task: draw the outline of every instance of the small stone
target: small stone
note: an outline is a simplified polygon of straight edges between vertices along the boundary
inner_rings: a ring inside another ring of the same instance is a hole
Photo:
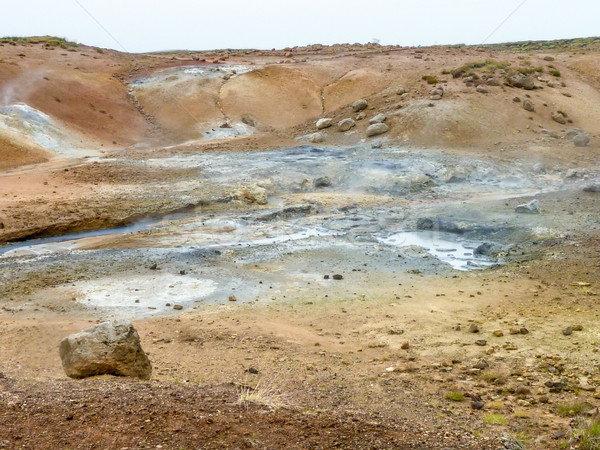
[[[473,367],[480,370],[481,370],[485,369],[489,367],[488,361],[484,359],[480,359]]]
[[[406,350],[408,350],[410,346],[409,342],[407,341],[406,341],[401,344],[401,349]]]
[[[572,328],[573,331],[581,331],[583,330],[583,326],[579,324],[575,325],[573,325]]]
[[[529,334],[529,330],[527,328],[523,327],[522,326],[519,330],[520,334],[525,335]]]
[[[403,87],[398,87],[396,90],[396,94],[398,95],[402,95],[406,93],[408,91]]]
[[[341,280],[343,279],[343,275],[339,274],[334,274],[332,278],[335,280]]]
[[[476,90],[477,92],[485,94],[489,92],[483,85],[478,85],[476,88]]]
[[[319,130],[331,127],[333,124],[333,119],[329,118],[321,118],[316,122],[316,126],[318,130]]]
[[[328,177],[319,177],[321,178],[316,178],[313,183],[315,188],[329,187],[333,184],[332,183],[331,179]]]
[[[324,275],[323,279],[324,278],[326,280],[330,279],[330,276],[328,275]]]
[[[539,202],[535,199],[525,204],[518,205],[515,209],[514,211],[517,213],[526,214],[539,214],[540,212]]]
[[[387,120],[387,116],[385,114],[381,113],[379,114],[378,114],[369,120],[369,123],[372,124],[382,123],[386,121]]]
[[[338,130],[342,132],[345,132],[356,126],[356,124],[354,120],[350,118],[346,118],[338,122]]]
[[[234,302],[238,300],[237,299],[235,295],[230,295],[228,298],[228,299],[230,302]]]
[[[562,330],[562,334],[566,336],[568,336],[572,334],[573,332],[573,330],[571,326],[567,326]]]
[[[251,367],[252,368],[247,369],[247,372],[251,374],[259,374],[259,370],[255,368]]]
[[[528,99],[527,99],[523,101],[523,109],[530,112],[534,112],[535,110],[533,103]]]
[[[478,340],[476,340],[475,343],[476,345],[481,346],[485,346],[487,345],[487,341],[482,339]]]
[[[376,123],[371,125],[367,128],[366,133],[367,137],[370,137],[379,135],[385,133],[390,130],[389,129],[389,128],[386,124],[382,123]]]
[[[494,330],[493,333],[494,336],[498,337],[502,337],[504,335],[502,330]]]
[[[155,263],[150,266],[149,267],[150,270],[157,270],[158,268],[157,264]]]
[[[445,360],[442,362],[442,366],[445,367],[451,367],[453,366],[453,362],[450,360]]]
[[[522,407],[527,407],[531,406],[531,403],[525,400],[521,399],[519,399],[518,401],[517,399],[517,404]]]
[[[485,405],[484,402],[480,401],[473,401],[471,404],[471,408],[477,410],[479,410],[483,409]]]
[[[509,334],[511,335],[515,335],[520,334],[520,330],[516,328],[511,327],[509,330]]]
[[[0,379],[5,379],[6,377],[4,373],[0,372]]]
[[[564,114],[560,112],[552,112],[551,117],[554,121],[560,124],[566,124],[566,118]]]
[[[368,104],[367,100],[363,99],[359,99],[352,103],[352,107],[353,111],[358,112],[363,110],[367,108]]]
[[[183,306],[178,304],[174,304],[176,305],[173,305],[173,309],[176,310],[182,310],[183,308]]]
[[[471,333],[478,333],[480,331],[478,325],[474,323],[471,323],[468,330]]]
[[[184,270],[180,270],[180,275],[185,275],[188,273]]]
[[[574,137],[573,141],[575,146],[578,147],[585,147],[589,144],[590,140],[589,136],[583,133],[579,133]]]

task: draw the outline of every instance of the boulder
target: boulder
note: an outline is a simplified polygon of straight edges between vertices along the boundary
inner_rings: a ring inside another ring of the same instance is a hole
[[[333,124],[333,120],[330,118],[321,118],[316,122],[316,126],[318,130],[319,130],[331,127]]]
[[[370,137],[378,135],[385,133],[389,130],[389,128],[386,124],[382,123],[374,123],[367,128],[366,133],[367,136]]]
[[[387,120],[387,116],[385,114],[381,113],[379,114],[378,114],[369,120],[370,125],[371,124],[382,123],[386,121]]]
[[[359,99],[352,103],[352,107],[353,111],[358,112],[363,110],[367,108],[368,104],[367,100],[363,99]]]
[[[534,80],[526,75],[520,73],[507,77],[508,82],[513,86],[518,88],[522,88],[528,90],[534,90],[535,86]]]
[[[65,338],[60,342],[59,351],[65,373],[72,378],[84,378],[97,375],[109,374],[111,375],[137,377],[143,379],[149,379],[152,372],[152,366],[146,354],[141,347],[139,335],[131,323],[126,321],[118,321],[110,322],[106,321]]]
[[[539,202],[535,199],[525,204],[518,205],[515,209],[516,214],[517,213],[532,214],[538,214],[540,213]]]
[[[492,77],[485,81],[488,86],[500,86],[501,84],[500,80],[497,79]]]
[[[551,114],[551,118],[556,122],[560,124],[566,124],[566,118],[563,112],[554,112]]]
[[[430,96],[440,96],[440,98],[443,97],[444,93],[444,89],[442,87],[438,87],[433,89],[429,92]]]
[[[356,124],[354,120],[350,118],[346,118],[338,122],[338,130],[342,132],[345,132],[349,130],[355,126]]]
[[[479,85],[476,87],[476,91],[484,94],[489,92],[483,85]]]
[[[530,112],[534,112],[535,110],[533,103],[528,99],[527,99],[523,101],[523,109]]]
[[[589,136],[583,133],[578,133],[573,139],[574,145],[577,147],[585,147],[589,144],[590,140]]]

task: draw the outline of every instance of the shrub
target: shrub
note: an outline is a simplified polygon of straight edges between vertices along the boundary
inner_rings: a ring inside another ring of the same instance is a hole
[[[424,75],[423,77],[422,75],[422,80],[426,81],[428,84],[433,85],[438,83],[437,77],[429,75]]]
[[[446,392],[445,398],[452,401],[459,402],[463,401],[465,398],[463,394],[458,392],[448,392],[447,394]]]
[[[551,73],[552,76],[557,77],[561,77],[561,75],[560,71],[556,70],[553,70]]]
[[[505,425],[506,425],[506,418],[503,416],[499,414],[495,414],[489,413],[491,414],[486,414],[483,419],[484,423],[488,424]]]

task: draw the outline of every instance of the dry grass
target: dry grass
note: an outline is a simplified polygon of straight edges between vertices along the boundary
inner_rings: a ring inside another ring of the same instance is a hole
[[[281,392],[277,385],[273,380],[269,381],[262,379],[256,383],[255,388],[246,383],[240,385],[240,390],[237,403],[241,406],[247,407],[252,404],[266,406],[272,409],[276,409],[287,406],[287,402],[285,400],[285,396]]]

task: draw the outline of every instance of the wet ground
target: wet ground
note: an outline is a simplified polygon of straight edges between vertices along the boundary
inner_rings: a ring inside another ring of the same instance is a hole
[[[206,153],[174,157],[119,161],[123,164],[165,169],[196,168],[200,176],[186,183],[202,188],[206,199],[201,205],[179,214],[118,229],[61,236],[18,243],[0,248],[0,265],[5,278],[15,284],[38,277],[58,266],[68,280],[40,288],[28,304],[32,308],[51,291],[73,299],[76,307],[95,310],[100,317],[140,317],[162,313],[177,313],[200,302],[253,301],[266,298],[310,296],[333,283],[351,294],[377,281],[388,285],[408,272],[452,276],[456,271],[481,270],[504,263],[538,240],[558,236],[564,231],[554,216],[542,214],[516,214],[513,207],[538,195],[576,188],[598,175],[593,170],[569,179],[561,168],[547,168],[527,162],[506,164],[495,160],[424,150],[353,148],[300,147],[255,153]]]

